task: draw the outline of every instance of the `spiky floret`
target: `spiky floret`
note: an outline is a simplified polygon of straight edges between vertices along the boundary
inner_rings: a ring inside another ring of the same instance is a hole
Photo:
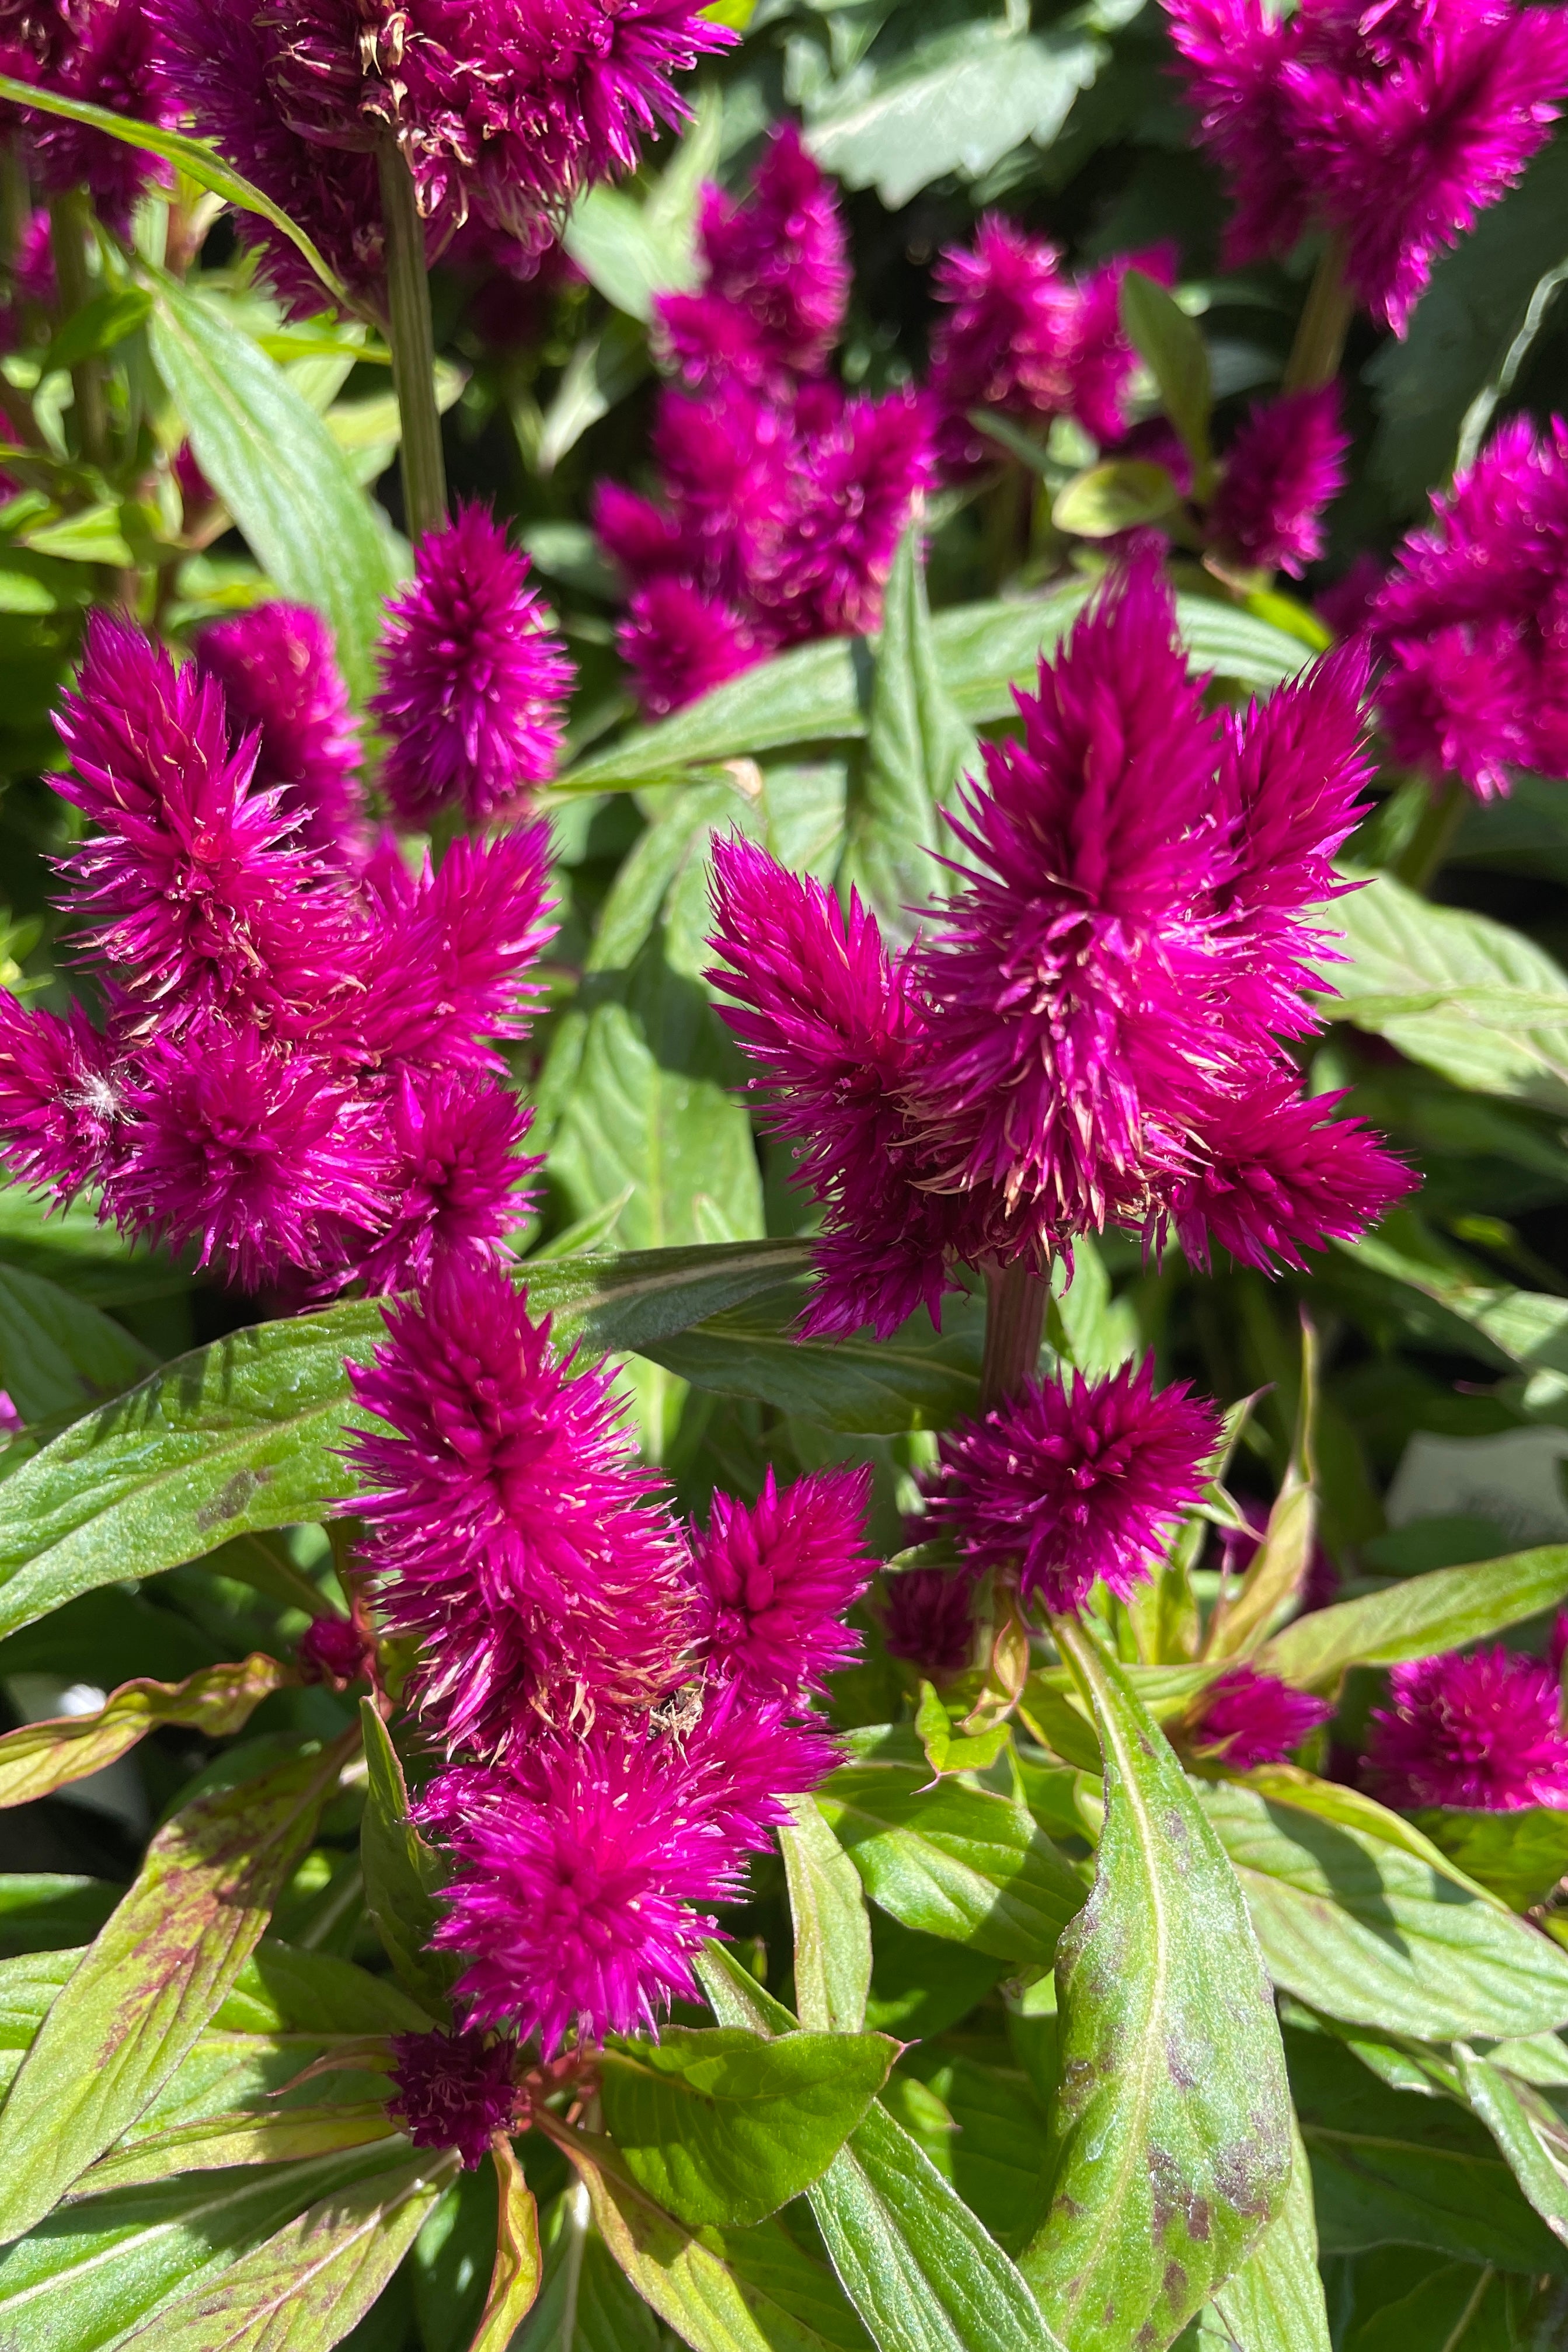
[[[1238,1771],[1283,1759],[1333,1714],[1333,1704],[1293,1688],[1277,1677],[1243,1664],[1226,1668],[1205,1689],[1187,1727],[1186,1738],[1196,1750]]]
[[[383,684],[371,702],[389,743],[382,782],[397,816],[406,824],[426,824],[441,808],[458,807],[470,822],[481,823],[511,807],[552,773],[562,738],[563,704],[574,672],[559,641],[544,626],[541,598],[528,584],[529,558],[508,546],[504,530],[485,508],[472,501],[418,543],[414,581],[389,606],[380,653]]]
[[[1373,1729],[1365,1760],[1370,1783],[1389,1805],[1406,1810],[1439,1805],[1500,1811],[1568,1804],[1568,1731],[1564,1727],[1558,1676],[1545,1661],[1496,1646],[1466,1655],[1451,1654],[1394,1666],[1390,1673],[1389,1706],[1373,1711]]]
[[[633,595],[617,633],[617,646],[637,684],[639,707],[649,718],[665,716],[752,666],[765,652],[766,640],[733,606],[706,596],[686,579],[657,575]]]
[[[466,2169],[477,2169],[489,2151],[492,2137],[510,2126],[518,2097],[512,2077],[517,2046],[508,2039],[495,2039],[472,2028],[448,2033],[439,2031],[393,2035],[394,2067],[388,2108],[416,2147],[457,2149]]]
[[[1058,1612],[1080,1608],[1097,1580],[1123,1599],[1151,1574],[1179,1517],[1198,1500],[1221,1432],[1217,1414],[1181,1383],[1155,1391],[1152,1358],[1099,1380],[1035,1382],[978,1421],[962,1423],[940,1440],[939,1465],[927,1483],[928,1518],[934,1533],[951,1533],[963,1557],[976,1568],[1016,1568],[1021,1597]]]
[[[971,1663],[975,1636],[973,1608],[975,1578],[969,1570],[948,1571],[935,1568],[910,1570],[888,1577],[883,1612],[886,1647],[890,1655],[910,1661],[925,1674],[941,1681],[957,1674]]]
[[[324,856],[341,858],[353,848],[353,832],[362,814],[357,780],[361,748],[347,687],[338,667],[331,632],[320,614],[307,607],[269,601],[199,630],[194,646],[198,669],[222,686],[232,734],[259,730],[252,789],[278,791],[279,810],[299,821],[293,838]]]
[[[0,1151],[11,1174],[21,1182],[47,1187],[65,1199],[103,1176],[113,1165],[123,1105],[115,1075],[113,1041],[95,1028],[79,1003],[63,1018],[46,1010],[28,1011],[7,992],[0,991]]]
[[[1226,453],[1224,476],[1209,512],[1209,527],[1221,551],[1233,560],[1268,571],[1282,568],[1296,577],[1324,552],[1323,513],[1343,488],[1349,438],[1340,423],[1340,392],[1336,383],[1256,404]]]
[[[1203,1162],[1168,1185],[1164,1203],[1188,1261],[1206,1270],[1215,1243],[1239,1262],[1273,1273],[1277,1263],[1300,1269],[1305,1250],[1324,1247],[1330,1239],[1354,1239],[1381,1219],[1418,1181],[1360,1119],[1333,1116],[1343,1096],[1306,1097],[1292,1074],[1281,1070],[1214,1097],[1202,1111]]]
[[[489,1073],[404,1067],[396,1073],[384,1101],[389,1222],[373,1246],[356,1258],[353,1272],[371,1294],[398,1291],[422,1282],[438,1259],[454,1255],[477,1263],[505,1261],[506,1237],[528,1213],[531,1197],[517,1189],[542,1163],[521,1154],[531,1117],[507,1087]]]
[[[871,1570],[864,1537],[870,1483],[868,1470],[837,1470],[812,1473],[780,1491],[770,1465],[756,1504],[751,1507],[716,1492],[707,1533],[694,1542],[692,1568],[699,1594],[702,1644],[710,1674],[788,1700],[823,1685],[826,1677],[848,1664],[859,1651],[859,1637],[842,1621],[865,1589]]]
[[[684,1546],[658,1498],[658,1480],[638,1467],[607,1370],[562,1358],[505,1273],[458,1258],[437,1259],[415,1298],[384,1307],[386,1337],[369,1369],[350,1368],[356,1401],[383,1425],[355,1438],[350,1454],[367,1493],[355,1506],[368,1528],[365,1550],[389,1624],[421,1645],[413,1694],[431,1733],[448,1748],[488,1758],[514,1750],[544,1723],[584,1725],[601,1709],[649,1705],[673,1680],[692,1632]]]

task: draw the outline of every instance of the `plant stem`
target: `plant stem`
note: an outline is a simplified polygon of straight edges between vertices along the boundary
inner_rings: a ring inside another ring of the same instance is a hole
[[[1466,787],[1457,777],[1448,777],[1441,785],[1429,788],[1427,803],[1408,841],[1389,870],[1411,889],[1425,893],[1440,868],[1463,820],[1469,796]]]
[[[446,520],[447,495],[440,419],[436,395],[434,338],[423,226],[418,213],[413,179],[400,150],[389,138],[378,147],[379,178],[385,240],[390,339],[401,428],[401,469],[405,513],[410,537],[416,541]]]
[[[1337,232],[1330,236],[1319,261],[1298,326],[1280,386],[1285,394],[1318,388],[1332,381],[1338,372],[1355,302],[1344,278],[1342,241]]]
[[[1048,1281],[1020,1262],[1004,1268],[986,1265],[987,1311],[981,1384],[981,1411],[984,1412],[1018,1391],[1033,1374],[1037,1364],[1048,1293]]]
[[[84,254],[90,224],[84,190],[74,189],[50,198],[51,244],[62,322],[76,315],[88,302],[90,289]],[[109,458],[109,425],[100,359],[92,353],[78,362],[70,370],[80,454],[89,464],[101,468]]]

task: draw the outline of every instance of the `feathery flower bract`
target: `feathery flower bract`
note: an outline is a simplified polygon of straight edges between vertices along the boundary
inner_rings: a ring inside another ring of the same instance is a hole
[[[371,1247],[356,1258],[354,1272],[370,1293],[399,1291],[423,1281],[437,1258],[455,1255],[471,1263],[501,1262],[507,1235],[527,1213],[531,1201],[517,1188],[541,1163],[521,1152],[532,1117],[501,1082],[489,1073],[403,1066],[392,1082],[386,1113],[390,1221]]]
[[[1079,1608],[1098,1580],[1122,1599],[1151,1574],[1179,1517],[1199,1499],[1220,1433],[1218,1415],[1180,1383],[1154,1390],[1152,1358],[1099,1380],[1034,1382],[976,1422],[963,1422],[940,1440],[938,1467],[926,1483],[928,1522],[934,1535],[949,1533],[973,1568],[1016,1567],[1020,1596],[1058,1612]]]
[[[366,1674],[374,1652],[356,1622],[332,1612],[312,1618],[295,1645],[295,1665],[303,1683],[326,1683],[342,1689]]]
[[[1239,1771],[1283,1759],[1334,1713],[1331,1703],[1294,1689],[1278,1678],[1244,1664],[1227,1667],[1205,1689],[1187,1728],[1187,1739],[1197,1751]]]
[[[9,992],[0,989],[0,1155],[12,1176],[21,1182],[48,1188],[65,1199],[105,1175],[113,1164],[122,1104],[114,1076],[112,1041],[95,1029],[81,1005],[74,1003],[66,1016],[26,1009]]]
[[[300,822],[293,838],[324,857],[342,857],[349,848],[361,809],[357,782],[360,750],[348,689],[337,665],[331,632],[319,614],[306,607],[269,601],[231,618],[208,624],[195,635],[195,652],[198,670],[221,685],[234,737],[253,728],[260,730],[251,788],[261,791],[278,788],[279,810]]]
[[[805,1688],[818,1688],[858,1653],[860,1638],[841,1622],[865,1589],[871,1570],[864,1542],[870,1473],[864,1469],[812,1473],[780,1491],[770,1466],[756,1505],[749,1507],[724,1494],[714,1494],[708,1532],[693,1544],[693,1575],[700,1595],[701,1643],[710,1674],[788,1699]]]
[[[1272,1273],[1276,1263],[1300,1269],[1304,1250],[1323,1247],[1329,1239],[1352,1240],[1380,1220],[1418,1181],[1360,1119],[1332,1116],[1342,1096],[1306,1097],[1289,1074],[1269,1074],[1239,1092],[1215,1097],[1204,1111],[1205,1158],[1202,1170],[1178,1177],[1168,1189],[1168,1208],[1184,1252],[1192,1264],[1206,1270],[1216,1242],[1239,1262]]]
[[[1499,1811],[1568,1804],[1568,1730],[1564,1730],[1559,1679],[1547,1662],[1496,1645],[1467,1655],[1451,1654],[1396,1665],[1390,1672],[1389,1706],[1373,1712],[1373,1728],[1365,1760],[1370,1783],[1384,1801],[1401,1810],[1443,1805]]]
[[[1337,383],[1257,404],[1227,452],[1224,476],[1209,512],[1209,529],[1222,552],[1244,564],[1268,571],[1283,568],[1296,577],[1323,552],[1322,513],[1343,487],[1348,438],[1340,423],[1340,396]]]
[[[440,2031],[393,2035],[392,2047],[396,2061],[388,2108],[416,2147],[458,2150],[466,2169],[476,2169],[489,2154],[492,2136],[511,2126],[517,2096],[512,2076],[517,2047],[509,2039],[495,2040],[474,2029],[447,2033]]]
[[[654,577],[633,595],[616,638],[619,649],[637,683],[639,707],[650,718],[665,716],[752,666],[764,650],[754,630],[734,607],[705,595],[689,582],[678,577]]]
[[[504,530],[482,505],[461,505],[450,523],[426,535],[416,549],[415,582],[390,604],[381,647],[382,686],[370,703],[389,740],[383,784],[401,822],[424,825],[441,809],[457,806],[471,823],[481,824],[510,807],[552,773],[562,738],[563,703],[574,671],[559,642],[543,625],[540,597],[527,583],[529,559],[508,546]]]
[[[155,30],[142,0],[77,0],[77,4],[27,11],[35,21],[53,19],[57,31],[31,49],[37,68],[21,76],[59,95],[162,128],[173,120],[174,108],[161,71]],[[59,116],[28,110],[26,146],[42,189],[54,194],[84,184],[101,217],[121,236],[128,236],[134,205],[150,181],[168,182],[170,168],[160,157]]]
[[[908,1570],[888,1578],[883,1612],[885,1646],[890,1655],[910,1661],[927,1675],[939,1681],[955,1675],[970,1664],[974,1643],[973,1601],[974,1578],[967,1571],[948,1572],[941,1569]]]

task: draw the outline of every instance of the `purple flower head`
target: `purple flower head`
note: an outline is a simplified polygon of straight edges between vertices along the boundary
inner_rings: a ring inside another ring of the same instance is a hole
[[[1365,551],[1354,559],[1346,572],[1328,587],[1319,592],[1315,600],[1316,609],[1326,625],[1341,638],[1353,637],[1361,633],[1370,618],[1371,611],[1386,575],[1386,566],[1376,555]]]
[[[512,2076],[517,2045],[468,2028],[450,2034],[438,2031],[395,2035],[391,2040],[396,2061],[388,2108],[416,2147],[458,2150],[466,2169],[475,2169],[483,2162],[494,2134],[509,2130],[517,2096]]]
[[[754,1690],[793,1699],[804,1688],[822,1688],[827,1676],[849,1663],[860,1649],[859,1637],[842,1620],[869,1580],[864,1526],[869,1494],[868,1470],[824,1471],[809,1475],[779,1492],[770,1467],[757,1503],[750,1507],[723,1494],[715,1494],[708,1532],[693,1547],[693,1573],[701,1596],[702,1640],[710,1673]]]
[[[1338,383],[1256,404],[1227,454],[1224,476],[1208,520],[1216,545],[1230,559],[1268,572],[1282,568],[1296,577],[1323,552],[1322,512],[1343,488],[1348,437],[1341,425]]]
[[[78,686],[55,721],[75,773],[50,781],[94,828],[59,863],[78,889],[72,910],[89,922],[90,945],[120,970],[126,988],[166,1026],[184,1023],[214,1006],[255,1017],[281,1018],[294,998],[325,999],[334,978],[344,929],[322,868],[293,845],[278,794],[251,788],[257,739],[231,750],[222,690],[190,665],[182,670],[130,625],[96,611],[89,616]]]
[[[1131,267],[1167,289],[1175,286],[1180,257],[1175,245],[1163,242],[1100,265],[1079,280],[1077,343],[1073,360],[1072,415],[1103,446],[1121,440],[1129,428],[1128,407],[1139,357],[1122,328],[1121,311],[1122,281]]]
[[[1169,1188],[1167,1205],[1184,1252],[1191,1264],[1206,1270],[1215,1243],[1241,1263],[1272,1273],[1277,1262],[1300,1269],[1305,1249],[1324,1247],[1330,1238],[1353,1239],[1379,1221],[1418,1181],[1360,1120],[1331,1116],[1342,1096],[1303,1097],[1292,1074],[1280,1072],[1265,1076],[1242,1091],[1215,1095],[1203,1112],[1201,1129],[1205,1161],[1199,1171],[1176,1178]]]
[[[300,821],[295,839],[326,858],[343,858],[361,814],[358,783],[360,748],[347,688],[337,665],[330,628],[310,608],[273,602],[202,628],[194,642],[197,668],[222,688],[233,734],[260,730],[251,788],[278,791],[278,808]]]
[[[637,1467],[607,1370],[561,1359],[504,1272],[463,1258],[438,1259],[414,1301],[385,1305],[386,1337],[369,1369],[350,1368],[356,1401],[385,1426],[355,1438],[351,1456],[369,1495],[356,1505],[369,1529],[365,1549],[388,1624],[421,1645],[413,1696],[433,1733],[448,1748],[491,1757],[515,1748],[540,1722],[591,1722],[597,1709],[646,1706],[672,1682],[693,1628],[684,1548],[666,1511],[654,1501],[658,1481]]]
[[[123,1159],[108,1188],[107,1202],[123,1226],[161,1235],[175,1249],[198,1243],[198,1264],[215,1265],[242,1288],[254,1290],[289,1266],[317,1272],[341,1264],[349,1233],[380,1223],[385,1213],[381,1151],[362,1104],[331,1067],[310,1055],[272,1046],[256,1031],[209,1018],[147,1044],[125,1071]]]
[[[747,198],[737,205],[712,185],[704,190],[698,237],[705,266],[703,288],[698,294],[658,297],[656,311],[663,342],[682,373],[700,383],[734,374],[757,384],[821,373],[841,331],[850,283],[845,236],[833,190],[805,150],[795,124],[787,121],[774,129]]]
[[[1384,723],[1395,755],[1435,779],[1455,773],[1482,799],[1509,792],[1515,770],[1568,777],[1568,425],[1557,417],[1539,438],[1523,417],[1507,421],[1471,467],[1457,477],[1450,491],[1433,497],[1434,521],[1404,540],[1394,568],[1371,604],[1367,624],[1373,646],[1384,664],[1376,690]]]
[[[688,118],[671,79],[737,37],[680,0],[489,0],[481,8],[461,0],[366,0],[363,11],[366,79],[361,110],[393,131],[412,169],[423,213],[463,218],[471,207],[495,228],[527,238],[584,184],[634,167],[642,135]]]
[[[543,626],[539,595],[527,586],[529,558],[507,547],[504,530],[483,507],[472,501],[418,545],[414,584],[392,603],[380,652],[384,684],[370,704],[389,739],[383,784],[401,822],[424,825],[441,808],[458,806],[471,823],[481,824],[514,804],[552,773],[562,738],[562,707],[574,673],[559,642]]]
[[[1289,250],[1314,215],[1342,239],[1347,281],[1373,316],[1402,334],[1438,257],[1514,184],[1546,136],[1568,85],[1568,29],[1556,8],[1514,6],[1510,0],[1397,0],[1366,10],[1355,0],[1307,0],[1291,16],[1275,16],[1265,0],[1165,0],[1192,100],[1201,113],[1200,138],[1228,173],[1237,206],[1228,242],[1233,261]]]
[[[951,1532],[961,1552],[976,1569],[1016,1564],[1021,1597],[1057,1611],[1080,1608],[1098,1580],[1124,1600],[1158,1563],[1176,1519],[1199,1498],[1221,1429],[1214,1409],[1192,1398],[1184,1382],[1155,1391],[1152,1358],[1098,1381],[1034,1383],[977,1422],[962,1423],[940,1441],[940,1465],[928,1483],[928,1518],[934,1533]]]
[[[958,1210],[919,1181],[929,1171],[910,1139],[901,1097],[911,1081],[925,1034],[922,1011],[909,983],[909,963],[889,959],[876,922],[852,891],[847,915],[820,883],[788,873],[755,845],[737,838],[716,844],[713,856],[714,949],[727,965],[709,976],[732,1001],[720,1009],[759,1073],[752,1085],[768,1097],[770,1125],[797,1144],[795,1180],[827,1210],[817,1281],[805,1327],[820,1334],[846,1334],[868,1321],[885,1338],[921,1304],[935,1313],[951,1281],[949,1254],[958,1223]]]
[[[153,25],[142,0],[76,0],[74,5],[23,12],[59,26],[59,35],[44,42],[48,58],[38,71],[23,76],[55,93],[162,127],[173,120],[174,107],[160,71]],[[149,181],[167,182],[170,168],[158,157],[63,118],[29,111],[27,145],[41,187],[50,194],[84,184],[105,221],[121,235],[128,235],[134,204]]]
[[[1186,1737],[1198,1752],[1239,1771],[1281,1760],[1333,1714],[1332,1704],[1294,1689],[1277,1678],[1244,1664],[1227,1668],[1205,1689]]]
[[[326,1683],[342,1689],[365,1675],[374,1651],[358,1626],[349,1619],[333,1613],[314,1617],[300,1636],[295,1647],[295,1664],[301,1680],[307,1684]]]
[[[677,577],[656,577],[633,595],[617,635],[617,646],[636,682],[640,709],[648,718],[664,717],[752,666],[767,649],[755,629],[731,605],[706,597],[687,581]]]
[[[112,1041],[94,1028],[79,1003],[63,1018],[47,1011],[28,1012],[7,992],[0,991],[0,1154],[13,1178],[68,1197],[103,1174],[114,1147],[122,1105],[114,1073]]]
[[[773,561],[751,583],[752,593],[786,642],[875,629],[880,622],[883,590],[900,536],[931,477],[928,416],[923,402],[914,394],[898,391],[878,401],[858,398],[840,404],[829,391],[824,404],[834,412],[819,429],[800,435],[794,456],[794,492]]]
[[[796,1703],[765,1692],[742,1676],[706,1686],[700,1717],[694,1728],[675,1739],[689,1791],[724,1836],[746,1851],[761,1850],[767,1843],[767,1832],[789,1821],[788,1797],[813,1790],[842,1759],[840,1748],[815,1713],[802,1713]]]
[[[1384,1801],[1403,1811],[1442,1805],[1499,1811],[1568,1804],[1568,1735],[1563,1727],[1558,1679],[1546,1662],[1498,1646],[1463,1655],[1452,1654],[1394,1666],[1390,1673],[1390,1706],[1374,1710],[1365,1767],[1373,1786]]]
[[[909,1661],[938,1682],[951,1677],[970,1664],[974,1643],[973,1577],[966,1571],[948,1572],[937,1568],[904,1570],[887,1579],[884,1610],[885,1644],[890,1655]]]
[[[370,1251],[354,1262],[353,1274],[372,1294],[402,1290],[424,1281],[438,1257],[456,1256],[484,1265],[504,1260],[506,1236],[527,1213],[531,1198],[516,1188],[542,1164],[521,1154],[531,1117],[505,1085],[488,1073],[404,1067],[395,1076],[386,1105],[391,1222]]]

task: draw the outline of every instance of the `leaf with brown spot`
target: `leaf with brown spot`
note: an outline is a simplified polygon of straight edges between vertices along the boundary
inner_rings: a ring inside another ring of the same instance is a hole
[[[242,1727],[262,1697],[298,1680],[292,1669],[258,1652],[240,1663],[205,1668],[176,1685],[139,1678],[122,1685],[94,1713],[31,1723],[0,1738],[0,1808],[29,1802],[111,1764],[161,1724],[189,1726],[214,1738],[231,1736]]]
[[[260,1937],[278,1895],[310,1842],[323,1799],[336,1782],[347,1749],[342,1742],[186,1806],[153,1838],[137,1879],[55,1998],[0,2110],[0,2240],[15,2237],[41,2219],[148,2106],[192,2046]]]

